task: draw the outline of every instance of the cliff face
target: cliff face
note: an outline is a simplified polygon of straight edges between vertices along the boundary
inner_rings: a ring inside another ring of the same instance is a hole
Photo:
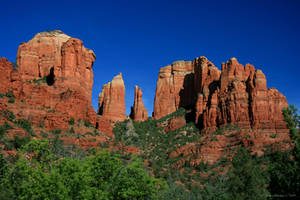
[[[282,109],[288,106],[285,97],[275,89],[267,89],[265,76],[261,70],[256,70],[251,64],[242,65],[234,58],[223,64],[221,72],[211,61],[204,57],[200,57],[191,62],[180,62],[167,67],[161,68],[157,83],[154,108],[154,118],[158,119],[170,113],[175,111],[180,107],[193,108],[195,116],[195,121],[201,129],[206,130],[210,129],[214,130],[219,127],[229,124],[235,124],[242,128],[255,129],[274,129],[276,130],[285,129],[285,123],[283,120]]]
[[[140,88],[137,86],[135,86],[135,93],[134,104],[132,108],[131,106],[131,112],[130,116],[133,120],[138,121],[144,121],[148,119],[148,113],[146,108],[144,108],[144,104],[142,100],[142,93],[141,88]]]
[[[59,31],[53,31],[51,32],[44,32],[36,34],[33,39],[26,43],[21,44],[18,50],[17,57],[18,71],[22,80],[29,80],[43,78],[52,75],[54,78],[51,84],[50,76],[48,82],[47,80],[48,85],[54,84],[59,85],[63,85],[82,90],[81,92],[84,92],[87,99],[91,101],[91,97],[93,81],[93,75],[92,66],[96,57],[92,50],[85,48],[81,40],[69,36]]]
[[[184,107],[192,105],[193,100],[194,96],[194,78],[193,74],[194,72],[194,68],[192,62],[182,61],[177,61],[172,64],[167,66],[160,69],[155,95],[154,109],[153,114],[153,118],[157,119],[176,111],[180,107]]]
[[[237,59],[233,58],[222,64],[222,70],[217,69],[206,57],[200,57],[191,62],[187,62],[189,67],[184,68],[186,71],[180,73],[180,79],[175,79],[176,74],[172,69],[173,65],[161,69],[159,74],[155,99],[154,110],[154,118],[158,119],[172,111],[176,111],[180,106],[188,108],[193,114],[195,122],[203,135],[201,145],[193,143],[178,148],[171,156],[196,152],[195,156],[200,158],[190,161],[197,164],[201,161],[213,163],[236,148],[242,145],[250,148],[253,153],[262,154],[265,146],[272,145],[277,148],[282,150],[290,148],[290,144],[289,131],[286,126],[282,112],[282,109],[288,106],[286,98],[274,88],[267,89],[266,78],[261,70],[256,70],[253,65],[247,64],[244,66],[238,63]],[[176,102],[186,102],[183,106]],[[184,81],[182,80],[194,80],[192,81]],[[216,133],[215,131],[221,129]]]
[[[102,90],[102,91],[99,96],[99,105],[98,114],[109,120],[114,121],[124,121],[126,117],[125,112],[125,87],[124,83],[121,72],[120,74],[114,77],[112,81],[108,83],[103,85]]]
[[[18,116],[28,119],[34,124],[39,124],[42,120],[47,128],[57,128],[66,129],[70,118],[79,119],[85,119],[94,124],[96,120],[96,114],[91,105],[91,99],[93,80],[93,75],[92,66],[95,59],[95,54],[90,50],[84,47],[81,40],[73,38],[59,31],[53,31],[51,32],[44,32],[36,34],[33,39],[26,43],[22,43],[19,47],[17,55],[17,70],[13,70],[13,67],[2,58],[1,68],[1,73],[6,74],[4,79],[1,78],[1,94],[11,90],[19,101],[21,99],[21,104],[16,103],[10,106],[10,109],[15,112]]]

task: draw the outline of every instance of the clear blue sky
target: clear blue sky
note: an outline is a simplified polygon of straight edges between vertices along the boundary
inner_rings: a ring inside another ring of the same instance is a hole
[[[251,63],[266,74],[268,87],[275,87],[286,96],[289,104],[293,104],[300,108],[300,12],[300,0],[253,0],[249,1],[213,0],[208,1],[176,0],[142,0],[134,1],[108,0],[104,1],[76,0],[27,1],[2,0],[1,5],[0,57],[6,57],[11,61],[15,61],[18,45],[31,39],[36,33],[48,30],[58,29],[73,37],[83,40],[85,46],[93,50],[97,56],[94,68],[93,106],[97,108],[98,95],[101,90],[103,84],[109,81],[120,72],[122,72],[126,88],[126,110],[128,114],[133,103],[134,84],[142,87],[144,101],[150,114],[153,109],[154,95],[159,68],[178,60],[191,60],[199,56],[205,56],[220,68],[221,63],[235,56],[241,64]]]

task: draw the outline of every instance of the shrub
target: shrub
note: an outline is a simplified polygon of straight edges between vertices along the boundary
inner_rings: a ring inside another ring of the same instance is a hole
[[[93,136],[94,134],[91,132],[86,132],[85,135],[89,135]]]
[[[243,148],[239,148],[236,155],[232,158],[232,168],[229,170],[228,177],[229,178],[227,182],[229,198],[232,199],[265,199],[269,196],[269,192],[267,189],[268,183],[268,179],[266,170],[256,163],[255,161],[247,151],[247,150]]]
[[[43,119],[41,122],[40,120],[39,127],[42,128],[46,125],[44,125],[45,121]]]
[[[21,118],[15,122],[16,125],[22,128],[28,133],[33,136],[35,136],[34,132],[29,121],[27,119]]]
[[[16,136],[15,135],[13,139],[8,139],[5,143],[5,150],[12,150],[13,148],[18,149],[27,144],[31,139],[29,136],[22,137]]]
[[[53,113],[57,112],[53,109],[51,109],[46,112],[50,113]]]
[[[15,96],[13,92],[14,91],[8,91],[5,95],[6,97],[11,98],[15,98]]]
[[[54,129],[56,130],[52,130],[51,133],[54,135],[58,135],[63,131],[59,129]]]
[[[12,103],[11,104],[15,103],[15,98],[9,98],[8,103]]]
[[[40,87],[41,83],[46,83],[46,77],[38,79],[33,79],[33,82],[39,85]]]
[[[74,118],[71,118],[68,123],[70,124],[68,125],[74,125],[75,121],[74,122]]]
[[[0,126],[0,139],[5,135],[6,131],[6,129],[2,126]]]
[[[166,116],[161,118],[158,120],[156,121],[161,122],[162,122],[166,120],[170,120],[170,119],[178,117],[182,117],[186,115],[186,110],[182,107],[181,106],[178,110]]]
[[[88,120],[84,120],[84,126],[89,128],[90,127],[94,127],[93,124],[91,124]]]
[[[2,138],[6,132],[7,130],[12,129],[14,128],[9,124],[6,122],[1,126],[0,127],[0,138]]]
[[[13,112],[12,112],[8,110],[3,110],[1,114],[2,114],[3,117],[10,121],[14,121],[16,117]]]

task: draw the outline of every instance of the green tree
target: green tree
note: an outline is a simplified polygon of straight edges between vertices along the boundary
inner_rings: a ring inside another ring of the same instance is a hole
[[[291,139],[294,144],[294,148],[290,151],[284,152],[279,151],[270,153],[267,157],[268,161],[268,171],[270,175],[270,182],[269,189],[272,195],[295,195],[300,194],[300,133],[299,129],[300,121],[300,117],[297,112],[298,110],[292,104],[287,108],[283,109],[284,118],[287,123],[287,125],[290,130],[290,135]]]
[[[241,200],[248,199],[258,200],[262,199],[266,199],[269,195],[267,188],[268,184],[268,176],[265,169],[259,165],[258,165],[245,148],[239,148],[236,155],[233,158],[232,163],[232,167],[229,171],[228,176],[228,182],[226,183],[228,188],[229,199]]]
[[[101,151],[97,152],[92,155],[80,158],[68,157],[62,158],[53,154],[48,141],[44,139],[31,140],[28,144],[20,148],[15,162],[11,168],[5,158],[0,153],[0,199],[11,199],[34,200],[47,199],[86,200],[101,199],[105,200],[122,199],[156,199],[159,189],[163,189],[163,182],[148,175],[139,159],[135,158],[125,162],[121,160],[120,154],[112,154],[107,151]]]
[[[121,167],[117,172],[112,178],[109,183],[109,187],[110,189],[109,193],[110,199],[117,199],[115,200],[122,199],[134,200],[141,199],[157,199],[158,195],[158,188],[163,189],[165,185],[163,181],[154,178],[148,175],[143,167],[140,159],[135,158],[126,166]]]

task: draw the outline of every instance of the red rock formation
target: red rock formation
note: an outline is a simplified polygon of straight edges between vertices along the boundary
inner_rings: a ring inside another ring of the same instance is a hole
[[[44,32],[36,34],[33,39],[26,43],[22,43],[19,47],[17,55],[17,71],[14,71],[12,66],[6,66],[6,79],[1,79],[1,85],[7,89],[13,91],[17,99],[16,104],[10,105],[10,109],[15,112],[18,116],[28,119],[34,124],[38,125],[42,120],[47,128],[57,128],[64,129],[68,127],[68,122],[70,118],[79,119],[86,119],[95,125],[96,119],[96,114],[91,104],[91,99],[93,80],[93,75],[92,66],[95,59],[94,53],[83,46],[82,41],[68,36],[60,31],[53,31],[51,32]],[[19,106],[18,101],[22,102]]]
[[[8,84],[11,80],[11,74],[14,68],[12,64],[13,63],[8,62],[6,58],[0,58],[0,76],[1,74],[0,83],[0,93],[4,94],[8,92],[9,89]]]
[[[197,95],[197,99],[195,108],[196,108],[195,118],[195,122],[198,123],[200,115],[202,115],[206,108],[208,102],[211,94],[214,93],[218,86],[218,82],[221,73],[219,69],[215,67],[213,63],[203,56],[196,58],[193,62],[195,74],[194,77],[194,84],[195,92]],[[217,106],[217,102],[213,102],[216,104]]]
[[[186,61],[177,61],[172,64],[167,66],[160,69],[156,90],[153,116],[156,120],[171,113],[175,111],[180,107],[183,106],[183,107],[191,105],[193,101],[194,90],[193,77],[194,68],[193,67],[192,62]]]
[[[203,57],[196,58],[193,62],[182,62],[165,67],[160,70],[156,91],[154,109],[154,118],[158,119],[170,113],[175,111],[180,107],[195,108],[195,122],[198,123],[200,128],[209,132],[216,130],[219,127],[229,124],[234,124],[244,129],[265,129],[287,132],[283,118],[282,109],[287,107],[287,102],[284,96],[275,89],[267,89],[265,77],[261,70],[257,70],[250,64],[243,65],[239,64],[236,58],[232,58],[227,62],[222,64],[222,71],[218,70],[207,58]],[[193,80],[193,82],[189,81],[184,80]]]
[[[288,106],[287,102],[284,96],[275,89],[267,89],[266,78],[261,70],[255,70],[254,67],[248,64],[244,67],[233,58],[227,63],[222,65],[222,72],[220,80],[220,90],[218,99],[219,103],[219,110],[217,122],[218,125],[231,124],[235,124],[244,129],[268,129],[276,131],[281,131],[282,128],[286,133],[285,123],[283,120],[282,109]],[[204,128],[208,126],[204,126]]]
[[[184,117],[175,117],[177,118],[173,118],[169,121],[168,122],[168,123],[164,130],[167,131],[173,131],[182,127],[186,125],[186,121]]]
[[[142,93],[141,88],[138,88],[138,86],[135,86],[135,93],[134,104],[132,108],[131,106],[131,112],[130,116],[133,120],[138,121],[144,121],[148,119],[148,113],[146,108],[144,108],[144,103],[142,101]]]
[[[99,95],[99,105],[98,114],[103,116],[105,118],[114,121],[124,121],[126,117],[125,112],[125,88],[121,72],[120,74],[114,77],[112,81],[108,83],[103,85],[102,90],[102,91]]]

